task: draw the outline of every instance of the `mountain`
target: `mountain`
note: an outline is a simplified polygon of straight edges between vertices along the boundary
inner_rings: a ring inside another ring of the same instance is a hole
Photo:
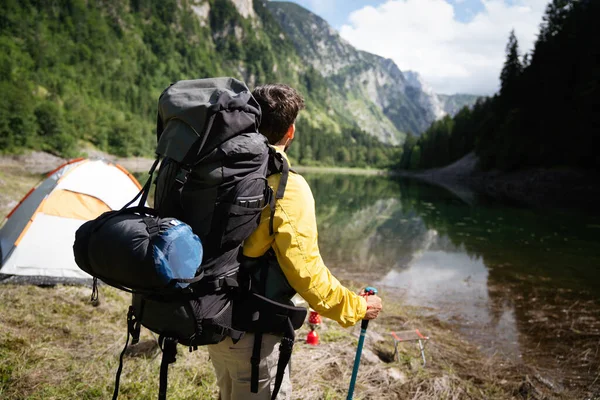
[[[325,20],[293,2],[266,2],[267,7],[280,24],[288,39],[292,41],[298,53],[304,62],[312,66],[326,78],[330,90],[336,94],[336,102],[334,106],[343,114],[352,116],[362,129],[387,142],[396,143],[403,139],[405,132],[419,133],[426,129],[437,117],[436,112],[427,103],[418,101],[421,97],[425,97],[418,88],[409,86],[403,73],[393,61],[370,53],[358,50],[345,41]]]
[[[481,96],[466,94],[454,94],[454,95],[436,94],[439,100],[444,111],[451,116],[455,116],[463,107],[468,106],[470,107],[474,105],[478,98],[482,97]]]
[[[454,116],[465,106],[472,107],[480,96],[467,94],[456,94],[452,95],[438,94],[429,86],[418,72],[414,71],[405,71],[403,72],[410,90],[412,89],[411,97],[414,101],[419,103],[423,108],[427,109],[434,120],[438,120],[447,115]]]
[[[445,116],[447,113],[443,106],[442,102],[439,97],[429,85],[425,81],[419,73],[414,71],[405,71],[404,74],[408,86],[408,90],[412,99],[423,108],[429,111],[428,116],[430,120],[437,120]]]
[[[251,87],[266,82],[282,82],[297,88],[306,97],[306,108],[297,121],[299,136],[289,155],[296,161],[308,165],[324,165],[388,167],[396,163],[402,149],[389,144],[401,144],[407,132],[421,133],[440,113],[429,101],[427,90],[411,84],[393,61],[356,49],[346,42],[321,18],[294,4],[253,0],[119,0],[96,2],[65,0],[59,3],[23,0],[6,2],[0,18],[0,131],[0,153],[13,153],[28,149],[42,150],[63,156],[75,156],[88,146],[121,156],[152,155],[155,141],[154,126],[157,98],[165,87],[177,80],[216,76],[232,76],[245,81]]]

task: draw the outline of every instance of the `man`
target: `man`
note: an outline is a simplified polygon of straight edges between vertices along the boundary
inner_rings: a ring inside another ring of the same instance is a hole
[[[362,319],[375,319],[382,308],[381,299],[375,295],[363,297],[344,287],[328,270],[319,254],[314,198],[306,181],[298,174],[290,172],[285,190],[284,197],[276,202],[272,236],[269,227],[271,212],[268,208],[262,213],[259,227],[244,243],[244,257],[259,258],[271,251],[290,287],[307,301],[309,305],[323,316],[334,320],[344,327],[352,326]],[[221,400],[256,399],[271,399],[277,367],[279,337],[274,335],[263,335],[261,353],[258,393],[250,393],[251,360],[255,335],[248,333],[236,344],[229,338],[218,344],[209,346],[209,353],[216,371]],[[270,144],[283,156],[295,137],[295,120],[300,110],[304,108],[304,100],[297,91],[287,85],[272,84],[258,87],[252,93],[262,108],[261,133],[266,136]],[[292,394],[288,368],[278,398],[289,399]],[[276,193],[282,174],[273,174],[268,179],[269,184]]]

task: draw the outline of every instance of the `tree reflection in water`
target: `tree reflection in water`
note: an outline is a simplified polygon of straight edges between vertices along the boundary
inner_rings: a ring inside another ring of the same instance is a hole
[[[415,181],[390,179],[381,177],[321,174],[306,176],[315,196],[320,233],[319,241],[323,257],[330,268],[345,277],[374,281],[403,292],[410,303],[438,307],[438,316],[455,322],[469,335],[494,351],[500,351],[534,365],[567,384],[591,385],[600,367],[599,341],[600,333],[600,245],[600,218],[574,212],[524,208],[504,204],[479,195],[469,195],[455,196],[452,191]]]

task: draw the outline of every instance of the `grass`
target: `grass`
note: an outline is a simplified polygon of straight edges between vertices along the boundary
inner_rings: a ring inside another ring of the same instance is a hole
[[[323,173],[321,174],[330,173],[342,174],[359,175],[393,175],[393,173],[387,170],[379,169],[356,168],[344,167],[336,167],[314,166],[310,166],[294,165],[293,168],[300,173]]]
[[[111,399],[118,359],[126,338],[126,312],[129,301],[128,295],[111,288],[102,288],[102,303],[96,308],[89,303],[90,288],[59,286],[51,288],[5,285],[0,293],[0,323],[3,328],[0,334],[0,399]],[[157,397],[160,360],[160,350],[154,345],[155,339],[149,331],[144,330],[141,340],[144,351],[136,352],[135,348],[125,360],[121,384],[121,399],[153,399]],[[211,398],[216,396],[215,380],[206,351],[190,353],[180,351],[180,355],[169,377],[169,396],[175,399]]]
[[[43,175],[39,174],[31,173],[24,171],[21,167],[7,163],[2,163],[0,159],[0,227],[2,220],[17,204],[20,199],[24,195],[33,187],[43,179]]]
[[[42,287],[15,285],[3,285],[0,292],[0,398],[8,400],[27,399],[111,399],[119,355],[125,342],[128,295],[113,288],[101,287],[101,304],[96,308],[89,302],[90,288],[68,286]],[[534,377],[533,372],[501,360],[486,357],[433,317],[420,317],[415,308],[388,305],[382,318],[371,322],[355,391],[355,399],[570,399],[570,393],[553,393]],[[293,399],[345,399],[355,355],[359,327],[344,329],[326,319],[318,331],[321,341],[320,346],[310,346],[303,342],[309,329],[306,325],[299,331],[292,361]],[[160,357],[155,336],[143,328],[141,344],[133,347],[125,358],[120,395],[120,399],[153,399],[157,397]],[[180,345],[177,363],[170,365],[168,394],[170,399],[209,399],[218,397],[214,374],[205,348],[190,353]],[[393,359],[393,343],[388,334],[392,326],[396,329],[423,328],[432,338],[426,346],[428,365],[423,368],[418,347],[409,343],[400,346],[400,361]]]

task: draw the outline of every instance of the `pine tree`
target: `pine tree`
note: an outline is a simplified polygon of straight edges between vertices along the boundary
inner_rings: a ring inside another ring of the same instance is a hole
[[[543,17],[543,21],[540,27],[540,33],[538,38],[538,42],[546,42],[551,38],[557,35],[562,29],[564,23],[574,5],[575,0],[552,0],[546,7],[545,15]],[[537,42],[536,47],[537,49]]]
[[[527,68],[530,65],[531,59],[530,53],[527,53],[527,52],[523,55],[522,60],[522,62],[523,70]]]
[[[510,101],[515,90],[516,84],[523,70],[523,66],[520,60],[518,46],[518,41],[516,37],[514,29],[513,29],[510,34],[508,43],[506,47],[506,60],[500,76],[501,86],[500,92],[501,96],[505,97]]]

